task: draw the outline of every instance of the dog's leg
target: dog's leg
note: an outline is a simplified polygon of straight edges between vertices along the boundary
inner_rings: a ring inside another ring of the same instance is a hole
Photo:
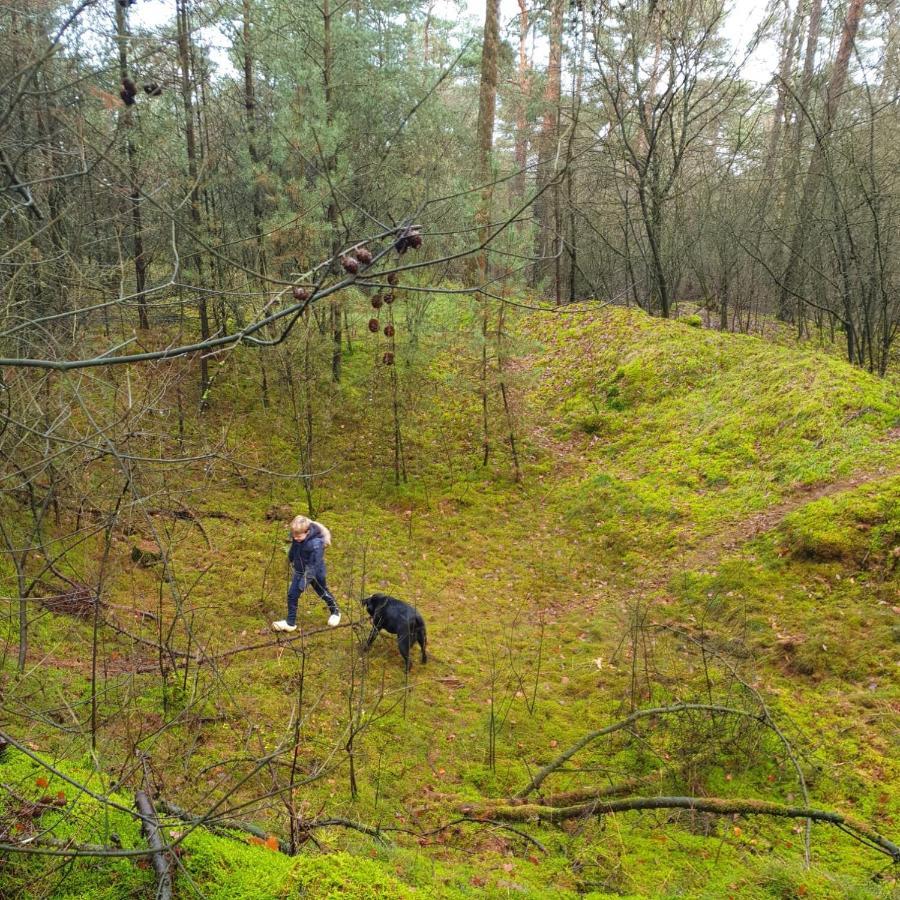
[[[368,651],[371,647],[379,632],[379,626],[373,625],[372,629],[366,642],[364,647],[364,651]]]
[[[411,635],[407,632],[400,632],[397,637],[398,648],[404,660],[406,672],[410,671],[411,665],[409,657],[409,650],[411,642]]]
[[[420,646],[421,650],[421,663],[427,663],[426,644],[426,632],[424,622],[420,622],[417,624],[416,635],[416,639]]]

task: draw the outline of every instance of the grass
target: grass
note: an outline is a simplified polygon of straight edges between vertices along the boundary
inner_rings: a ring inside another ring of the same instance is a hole
[[[463,336],[467,313],[437,300],[427,329],[399,357],[409,483],[393,484],[390,382],[373,341],[355,343],[340,391],[318,383],[314,403],[316,513],[336,534],[328,556],[330,580],[351,623],[362,619],[354,600],[368,590],[386,589],[418,605],[428,621],[431,661],[405,681],[393,641],[384,635],[362,660],[351,628],[308,637],[303,661],[295,645],[278,644],[161,678],[155,651],[103,631],[98,769],[135,779],[123,748],[136,743],[151,757],[164,797],[201,811],[251,772],[253,758],[288,746],[304,673],[299,773],[312,779],[296,797],[302,815],[331,814],[398,829],[386,847],[342,828],[316,832],[325,856],[308,845],[296,860],[200,830],[185,842],[184,868],[207,896],[569,896],[816,897],[888,896],[893,886],[878,857],[836,832],[816,827],[813,870],[802,869],[801,838],[790,824],[627,814],[566,829],[527,827],[550,851],[545,855],[510,832],[467,823],[422,836],[456,817],[459,803],[504,795],[589,729],[621,718],[631,702],[670,702],[728,690],[728,675],[709,652],[725,653],[764,697],[803,754],[813,800],[869,819],[896,837],[897,803],[880,799],[898,775],[889,744],[895,696],[896,477],[797,507],[778,530],[694,564],[690,552],[752,514],[857,471],[897,468],[897,445],[883,439],[900,414],[895,388],[831,358],[617,310],[521,321],[514,330],[515,363],[507,373],[518,424],[525,482],[513,483],[500,401],[491,400],[492,459],[482,468],[477,348]],[[154,449],[171,455],[224,444],[255,469],[197,463],[174,476],[145,470],[141,490],[230,518],[189,521],[133,512],[114,536],[106,584],[118,623],[152,642],[159,628],[129,608],[161,614],[185,649],[188,621],[208,654],[269,640],[268,622],[283,614],[284,523],[265,518],[273,504],[306,511],[300,480],[270,474],[295,472],[302,424],[289,409],[275,353],[268,357],[278,413],[259,408],[257,357],[238,351],[216,384],[214,419],[189,418],[184,450],[164,431]],[[787,799],[798,789],[779,743],[750,729],[711,733],[705,721],[670,722],[587,749],[553,787],[669,769],[659,789]],[[34,612],[30,669],[22,679],[8,679],[8,704],[27,704],[80,723],[73,733],[39,727],[32,736],[40,751],[82,772],[89,700],[90,625]],[[152,525],[171,553],[172,568],[182,587],[180,616],[157,568],[134,567],[129,549]],[[289,753],[236,791],[233,802],[247,801],[285,783]],[[285,836],[286,807],[277,798],[253,804],[241,815]],[[113,466],[101,461],[89,470],[99,505],[122,489]],[[355,745],[359,795],[350,797],[345,731],[351,721],[365,725]],[[322,626],[326,613],[318,598],[303,596],[299,620],[307,631]],[[72,574],[89,579],[98,558],[96,545],[85,545],[70,563]],[[108,870],[84,863],[70,890]],[[702,638],[707,651],[659,629],[665,625]],[[707,742],[717,753],[701,765],[686,751]],[[146,885],[149,874],[128,863],[121,876]],[[314,343],[316,368],[327,370],[327,348]],[[152,667],[148,675],[123,674],[136,660]],[[493,765],[487,753],[492,720],[496,744]]]

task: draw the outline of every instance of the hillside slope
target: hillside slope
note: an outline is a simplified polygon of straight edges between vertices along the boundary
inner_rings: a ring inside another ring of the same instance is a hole
[[[200,814],[218,801],[285,840],[289,834],[286,797],[302,821],[332,816],[384,829],[385,845],[342,825],[317,830],[296,861],[253,846],[236,863],[223,838],[187,840],[178,888],[189,896],[191,875],[204,896],[223,896],[235,870],[280,872],[268,895],[341,896],[455,895],[760,897],[889,895],[895,884],[881,857],[827,825],[813,828],[811,870],[803,869],[803,824],[666,812],[632,813],[553,824],[471,822],[461,809],[510,795],[584,733],[620,720],[636,708],[707,704],[738,709],[740,722],[700,712],[653,717],[587,747],[547,780],[545,793],[626,786],[631,794],[754,797],[789,803],[800,799],[799,765],[811,804],[852,813],[896,840],[898,768],[891,743],[897,722],[898,397],[896,388],[831,358],[615,309],[561,313],[517,322],[508,382],[523,464],[523,483],[512,481],[500,397],[491,400],[492,455],[482,467],[480,403],[465,310],[442,304],[401,376],[409,483],[391,483],[389,395],[372,353],[359,349],[345,361],[346,383],[318,406],[317,514],[335,533],[328,572],[350,623],[328,632],[318,598],[301,600],[302,638],[276,639],[266,626],[283,611],[283,521],[266,517],[273,505],[304,511],[299,484],[216,461],[190,475],[145,473],[145,492],[172,490],[199,520],[130,517],[114,536],[100,649],[101,719],[95,760],[127,784],[135,783],[134,748],[151,758],[158,794]],[[10,686],[6,708],[11,732],[21,728],[47,758],[83,766],[93,629],[62,614],[44,613],[32,625],[31,668]],[[296,467],[296,422],[282,409],[260,410],[251,386],[254,358],[247,354],[221,376],[217,412],[239,457],[273,473]],[[354,624],[366,628],[354,597],[382,588],[417,604],[428,622],[431,660],[405,680],[392,639],[382,635],[368,656],[360,657]],[[172,571],[190,589],[173,599],[159,566],[144,569],[129,558],[137,538],[152,539],[148,521],[166,542]],[[35,882],[34,862],[4,870],[13,897],[31,879],[48,896],[67,896],[49,874]],[[215,424],[192,421],[183,455],[218,439]],[[103,863],[78,863],[83,885],[106,871]],[[347,873],[345,884],[303,878],[327,870]],[[68,705],[76,710],[74,729],[51,727]],[[158,651],[170,622],[177,657]],[[309,860],[318,849],[352,854]],[[762,709],[781,734],[759,724]],[[100,550],[83,549],[86,570]]]

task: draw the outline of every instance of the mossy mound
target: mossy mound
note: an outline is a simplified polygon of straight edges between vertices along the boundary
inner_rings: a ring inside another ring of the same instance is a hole
[[[583,453],[579,470],[559,485],[564,495],[580,497],[582,524],[595,526],[599,507],[623,520],[637,510],[649,510],[661,527],[626,528],[633,538],[664,548],[774,504],[792,491],[836,480],[853,472],[882,465],[891,471],[900,465],[899,447],[885,436],[900,420],[900,397],[894,385],[824,354],[774,345],[755,337],[692,328],[687,324],[654,319],[637,310],[607,308],[598,312],[560,313],[560,327],[550,332],[530,320],[525,327],[545,348],[532,357],[540,375],[531,397],[536,407],[548,409],[558,438],[574,443]]]
[[[784,545],[795,556],[815,561],[843,560],[849,563],[873,565],[893,565],[900,550],[900,478],[896,476],[865,485],[856,491],[850,491],[817,500],[788,515],[784,522]]]

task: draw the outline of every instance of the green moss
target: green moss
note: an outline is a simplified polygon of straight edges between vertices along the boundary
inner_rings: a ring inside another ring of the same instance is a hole
[[[882,560],[900,544],[900,476],[864,486],[861,490],[847,492],[811,503],[786,517],[784,524],[785,546],[798,557],[821,561],[842,560],[857,562],[864,560]]]
[[[419,894],[383,869],[382,865],[372,860],[350,856],[344,853],[337,853],[306,860],[292,871],[289,889],[282,892],[281,896],[299,896],[317,900],[332,900],[336,898],[358,898],[362,900],[387,900],[411,898]]]

